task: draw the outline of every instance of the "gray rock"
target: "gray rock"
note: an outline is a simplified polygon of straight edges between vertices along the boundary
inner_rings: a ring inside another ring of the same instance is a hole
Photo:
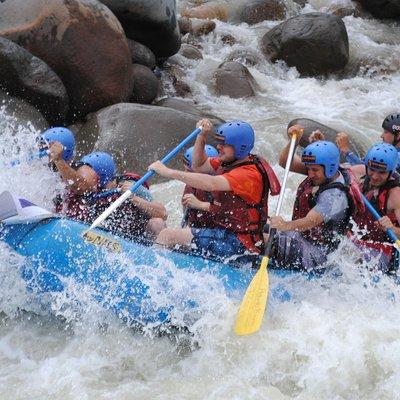
[[[195,104],[186,100],[181,99],[177,98],[172,98],[170,97],[162,99],[155,103],[156,106],[166,107],[184,112],[192,115],[199,119],[206,118],[210,120],[216,127],[226,121],[214,115],[197,108]]]
[[[189,59],[196,60],[202,59],[203,57],[201,52],[195,46],[188,44],[182,44],[181,48],[179,52],[181,55]]]
[[[180,30],[182,34],[190,33],[198,36],[202,35],[206,35],[211,32],[215,30],[216,26],[214,21],[198,19],[194,18],[193,19],[185,18],[180,18],[178,21]]]
[[[148,48],[142,44],[130,39],[127,39],[131,55],[132,64],[140,64],[152,69],[156,66],[156,59],[154,53]]]
[[[0,37],[0,86],[12,96],[17,96],[27,101],[38,109],[52,125],[60,125],[64,123],[68,112],[68,98],[66,90],[60,79],[50,67],[44,62],[13,42],[5,38]]]
[[[337,133],[340,131],[329,127],[323,124],[310,119],[304,118],[298,118],[290,121],[287,127],[288,128],[296,124],[299,124],[305,128],[304,133],[300,141],[299,145],[304,148],[309,144],[309,135],[316,130],[320,130],[324,135],[326,140],[330,141],[335,143]],[[366,148],[363,144],[362,141],[357,139],[356,137],[352,136],[351,139],[350,148],[352,152],[359,156],[361,154],[365,154]],[[341,162],[345,162],[343,155]]]
[[[133,75],[133,93],[131,97],[130,101],[137,103],[146,104],[150,104],[156,97],[159,89],[160,83],[158,79],[150,69],[143,65],[137,64],[132,65]]]
[[[262,50],[266,57],[273,62],[277,60],[283,60],[290,66],[296,67],[301,74],[305,76],[309,76],[318,75],[341,70],[346,66],[349,58],[349,49],[348,38],[346,28],[343,22],[340,18],[333,15],[322,13],[311,13],[301,15],[291,18],[275,27],[266,33],[262,39]]]
[[[188,113],[163,107],[124,103],[120,103],[103,109],[88,116],[87,120],[77,136],[79,147],[84,154],[93,150],[101,150],[111,152],[115,157],[121,169],[129,170],[142,174],[147,172],[147,166],[154,161],[162,158],[194,130],[198,117]],[[173,168],[183,169],[179,155],[168,164]]]
[[[176,0],[99,0],[109,8],[117,17],[121,23],[125,31],[127,37],[145,45],[154,52],[157,58],[164,58],[177,53],[180,47],[180,33],[177,19]]]
[[[3,109],[2,114],[5,116],[9,116],[16,120],[13,126],[15,129],[15,134],[17,134],[20,127],[27,129],[34,128],[35,130],[42,131],[46,130],[49,126],[46,120],[40,112],[34,107],[23,100],[19,98],[11,96],[0,90],[0,105]],[[2,133],[0,128],[0,138]]]
[[[129,49],[123,29],[116,18],[109,9],[96,0],[19,0],[0,2],[0,35],[17,43],[34,55],[47,63],[59,76],[66,87],[70,101],[72,119],[108,105],[127,100],[132,93],[132,83],[131,58]]]
[[[286,14],[286,10],[284,2],[280,0],[253,0],[246,3],[242,9],[240,15],[240,21],[248,23],[250,25],[256,24],[265,20],[281,20],[285,19]]]
[[[225,61],[237,61],[248,66],[254,66],[258,64],[262,61],[262,55],[260,55],[260,53],[253,49],[249,48],[250,49],[237,49],[233,51],[226,57]]]
[[[256,86],[255,81],[248,69],[237,61],[228,61],[223,63],[222,63],[214,73],[214,86],[215,90],[218,95],[225,95],[234,98],[254,97]]]

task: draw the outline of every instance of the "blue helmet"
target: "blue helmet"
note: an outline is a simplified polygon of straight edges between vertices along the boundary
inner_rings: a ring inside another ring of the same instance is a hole
[[[304,150],[302,154],[302,162],[306,164],[310,164],[321,165],[324,167],[324,171],[325,177],[329,179],[333,177],[337,172],[339,167],[340,157],[340,153],[338,147],[334,143],[327,141],[317,141],[308,145]]]
[[[223,142],[223,144],[233,146],[235,153],[235,158],[238,160],[246,158],[250,153],[254,146],[255,136],[254,131],[250,124],[239,120],[227,122],[218,127],[217,130],[216,139]]]
[[[192,157],[194,146],[192,146],[185,151],[183,157],[189,168],[193,167],[192,166]],[[208,157],[215,157],[218,155],[218,151],[213,146],[209,145],[205,145],[205,149],[204,149],[207,156]]]
[[[69,129],[61,127],[54,127],[56,128],[51,128],[47,130],[40,136],[39,141],[40,145],[48,145],[55,142],[58,142],[62,144],[64,148],[62,155],[62,158],[66,161],[70,161],[73,157],[75,146],[75,138],[73,133]]]
[[[91,153],[85,156],[80,160],[79,164],[87,165],[94,169],[99,178],[101,187],[105,186],[109,182],[115,178],[116,168],[114,161],[111,155],[107,153],[98,151]]]
[[[387,143],[380,143],[376,144],[369,149],[364,159],[364,163],[366,167],[375,170],[385,172],[391,172],[395,170],[397,166],[398,162],[398,152],[396,148],[392,145]]]

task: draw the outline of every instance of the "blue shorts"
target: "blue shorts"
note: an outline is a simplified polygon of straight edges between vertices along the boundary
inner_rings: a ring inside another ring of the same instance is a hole
[[[206,258],[214,258],[221,261],[225,261],[230,260],[242,263],[252,262],[260,256],[250,252],[239,240],[235,234],[223,228],[192,228],[191,230],[193,237],[191,245],[191,249],[193,253],[200,255]]]

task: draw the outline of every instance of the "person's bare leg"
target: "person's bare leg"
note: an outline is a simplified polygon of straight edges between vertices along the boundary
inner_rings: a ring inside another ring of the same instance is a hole
[[[146,232],[148,236],[152,237],[154,239],[158,236],[161,231],[167,227],[166,224],[165,220],[161,218],[151,218],[148,223],[146,228]]]
[[[190,228],[167,228],[162,230],[156,239],[156,243],[169,247],[173,247],[176,245],[180,245],[188,248],[193,238],[193,235]]]

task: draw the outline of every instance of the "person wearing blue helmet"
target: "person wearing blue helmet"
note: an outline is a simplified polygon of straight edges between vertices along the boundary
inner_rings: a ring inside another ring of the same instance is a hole
[[[249,257],[258,256],[263,248],[262,234],[268,213],[268,199],[269,193],[276,195],[280,190],[280,184],[272,169],[264,159],[251,153],[254,145],[255,137],[252,127],[244,121],[231,121],[221,125],[217,129],[214,137],[217,143],[218,157],[208,157],[205,148],[208,136],[213,132],[213,125],[209,120],[205,119],[198,122],[197,126],[203,129],[197,137],[192,154],[192,172],[177,171],[166,167],[160,162],[153,163],[149,168],[164,177],[179,180],[192,187],[212,194],[212,201],[208,202],[205,210],[213,216],[205,221],[205,226],[176,229],[168,228],[161,231],[156,240],[157,243],[172,247],[178,245],[202,255],[224,260],[234,258],[239,261],[247,261]]]
[[[400,181],[395,171],[399,161],[398,151],[393,145],[386,143],[380,143],[372,146],[368,151],[364,159],[364,165],[361,169],[359,165],[351,167],[357,176],[362,192],[382,217],[377,222],[368,210],[363,213],[357,214],[354,218],[356,225],[354,231],[353,242],[362,250],[365,257],[368,261],[372,257],[378,260],[376,266],[380,270],[384,272],[392,272],[398,268],[398,262],[397,255],[386,232],[389,227],[399,239],[400,237]]]
[[[119,188],[121,193],[127,191],[140,176],[132,173],[126,173],[121,176],[116,176],[116,166],[112,156],[106,152],[96,151],[82,157],[79,162],[67,169],[63,169],[64,179],[67,175],[68,194],[63,202],[61,210],[63,214],[73,219],[88,223],[92,223],[110,204],[116,200],[119,194],[114,193],[104,196],[99,195],[104,191]],[[151,237],[159,233],[165,226],[166,213],[165,208],[161,203],[142,198],[136,195],[132,195],[130,200],[125,203],[105,221],[104,226],[109,231],[129,239],[141,238],[147,235]]]
[[[281,268],[310,270],[319,268],[326,263],[328,255],[337,248],[340,240],[349,230],[349,220],[356,206],[361,203],[361,195],[356,182],[352,175],[339,167],[340,155],[339,150],[335,144],[322,140],[316,140],[304,149],[301,157],[295,156],[292,161],[291,170],[308,177],[300,184],[295,197],[295,202],[291,221],[286,221],[281,216],[271,217],[270,228],[275,228],[277,233],[274,239],[271,259]],[[289,138],[296,133],[298,142],[302,136],[304,128],[298,125],[294,125],[288,129]],[[279,162],[281,166],[285,166],[289,151],[290,141],[281,153]]]
[[[213,214],[209,210],[213,200],[212,193],[199,189],[194,188],[188,185],[185,185],[182,200],[183,212],[182,227],[202,227],[209,226],[210,222],[213,218]],[[192,171],[192,157],[194,146],[192,146],[185,151],[183,155],[183,159],[185,171]],[[218,156],[218,152],[216,148],[210,145],[205,145],[205,152],[208,158],[213,158]]]
[[[396,149],[399,154],[398,163],[396,167],[397,173],[400,173],[400,112],[396,112],[386,116],[382,123],[382,129],[381,138],[383,143],[387,143],[393,145]],[[339,132],[336,138],[336,143],[340,150],[345,156],[347,161],[352,165],[363,165],[363,161],[353,153],[350,150],[350,143],[349,136],[343,132]]]

